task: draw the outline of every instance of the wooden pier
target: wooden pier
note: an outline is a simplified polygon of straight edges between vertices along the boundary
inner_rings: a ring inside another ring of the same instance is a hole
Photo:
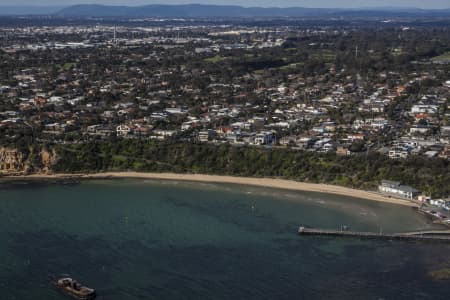
[[[350,237],[364,239],[371,239],[394,240],[416,241],[435,242],[443,242],[450,243],[450,231],[430,231],[402,233],[390,233],[360,232],[345,230],[328,230],[308,228],[301,226],[298,230],[299,235],[321,236],[338,237]]]

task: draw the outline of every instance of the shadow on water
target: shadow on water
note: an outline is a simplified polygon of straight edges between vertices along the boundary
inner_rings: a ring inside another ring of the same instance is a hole
[[[41,179],[37,180],[33,180],[11,179],[0,179],[0,190],[11,190],[22,189],[20,190],[28,189],[33,190],[40,189],[44,189],[55,185],[68,186],[75,186],[81,183],[78,179],[51,179],[45,180]]]

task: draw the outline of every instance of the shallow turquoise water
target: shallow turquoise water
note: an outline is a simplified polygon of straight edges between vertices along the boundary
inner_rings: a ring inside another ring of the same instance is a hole
[[[428,221],[408,208],[318,193],[304,193],[230,185],[206,184],[140,180],[90,181],[74,186],[39,184],[0,185],[0,284],[2,288],[1,299],[67,299],[50,286],[49,277],[67,273],[84,283],[97,289],[101,299],[121,300],[142,299],[447,299],[450,295],[450,283],[435,281],[426,274],[430,271],[449,265],[448,255],[450,246],[402,242],[347,240],[296,236],[297,226],[304,225],[334,229],[345,223],[355,230],[398,232],[432,228]]]

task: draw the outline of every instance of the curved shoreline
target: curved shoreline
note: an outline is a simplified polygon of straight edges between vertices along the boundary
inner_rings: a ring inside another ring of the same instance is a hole
[[[300,182],[282,179],[264,178],[239,177],[215,175],[193,174],[157,173],[125,172],[103,172],[105,173],[82,174],[38,174],[19,176],[5,176],[4,179],[62,179],[66,178],[87,179],[101,179],[124,178],[154,179],[159,180],[169,180],[214,183],[222,183],[246,185],[261,187],[282,189],[296,191],[316,192],[332,194],[381,202],[412,207],[417,207],[417,204],[406,200],[384,196],[375,192],[366,191],[326,184],[320,184]]]

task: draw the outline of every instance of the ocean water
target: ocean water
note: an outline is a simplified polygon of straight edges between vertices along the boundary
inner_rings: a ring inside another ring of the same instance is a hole
[[[450,282],[433,279],[428,272],[450,266],[450,245],[391,241],[381,241],[299,236],[295,233],[299,225],[335,229],[345,224],[356,230],[402,232],[434,228],[430,222],[409,208],[326,194],[297,192],[232,185],[210,184],[147,180],[97,180],[71,186],[41,183],[0,184],[0,300],[36,300],[71,299],[51,286],[51,278],[67,274],[98,291],[99,299],[120,300],[155,299],[450,299]]]

